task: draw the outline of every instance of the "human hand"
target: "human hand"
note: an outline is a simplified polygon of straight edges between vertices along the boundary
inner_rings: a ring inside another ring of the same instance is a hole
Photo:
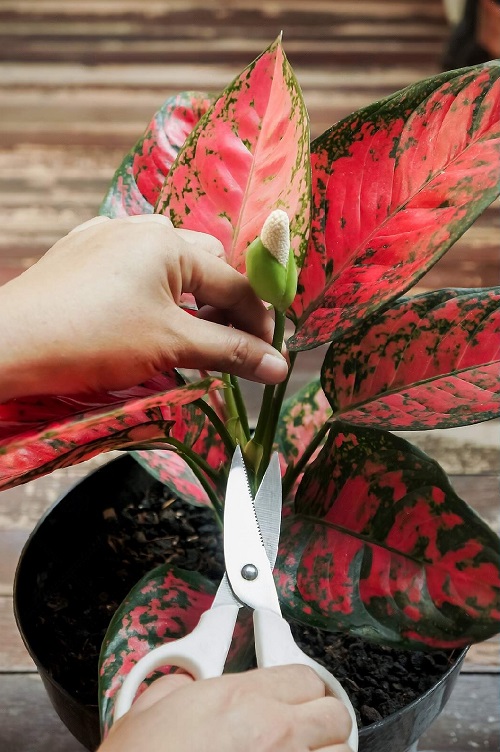
[[[313,670],[305,666],[290,665],[251,671],[195,682],[188,676],[179,674],[163,677],[155,681],[136,701],[128,713],[116,722],[98,752],[134,752],[145,748],[150,752],[259,752],[351,752],[346,742],[350,734],[351,722],[349,714],[343,703],[333,697],[325,697],[325,686]]]
[[[0,399],[33,394],[66,394],[98,390],[115,390],[135,385],[171,367],[222,371],[265,383],[277,383],[286,377],[287,361],[271,347],[273,320],[244,277],[225,262],[222,246],[214,237],[201,233],[174,229],[169,220],[159,215],[141,215],[120,219],[96,218],[76,228],[56,243],[38,262],[17,278],[0,288],[0,313],[2,317],[2,332],[0,336]],[[207,320],[191,315],[178,306],[183,292],[192,293],[200,305],[208,306]]]

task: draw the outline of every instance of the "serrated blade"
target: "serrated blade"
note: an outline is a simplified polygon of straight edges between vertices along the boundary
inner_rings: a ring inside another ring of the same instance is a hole
[[[273,578],[272,571],[249,485],[248,478],[241,451],[239,446],[234,453],[227,483],[224,516],[224,552],[227,575],[233,592],[240,601],[253,609],[266,608],[280,613],[278,600]],[[253,569],[257,572],[257,577],[249,579],[244,575]],[[270,545],[275,551],[276,545],[273,541]],[[282,498],[280,494],[277,503]]]
[[[278,550],[281,523],[282,507],[282,495],[281,474],[278,453],[274,452],[254,500],[254,504],[264,544],[271,568],[274,569]]]

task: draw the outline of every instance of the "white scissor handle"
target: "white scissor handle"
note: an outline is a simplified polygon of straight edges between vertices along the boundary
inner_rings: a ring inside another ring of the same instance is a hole
[[[256,609],[253,615],[257,663],[259,667],[267,667],[294,664],[308,665],[320,676],[330,693],[345,704],[351,717],[352,727],[348,743],[353,752],[357,752],[359,743],[357,722],[354,708],[345,690],[337,679],[320,664],[309,657],[299,648],[294,639],[289,625],[279,614],[268,609]]]
[[[118,692],[114,709],[113,722],[115,722],[129,710],[142,683],[152,672],[165,666],[174,666],[184,669],[196,679],[213,678],[222,674],[231,643],[240,605],[234,604],[215,607],[203,613],[197,625],[191,633],[182,638],[160,646],[143,656],[130,671]]]

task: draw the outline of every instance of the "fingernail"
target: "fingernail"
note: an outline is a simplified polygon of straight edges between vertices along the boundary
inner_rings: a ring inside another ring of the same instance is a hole
[[[286,361],[277,351],[276,354],[265,353],[255,371],[255,377],[260,381],[267,383],[279,383],[285,379],[288,372],[288,366]]]

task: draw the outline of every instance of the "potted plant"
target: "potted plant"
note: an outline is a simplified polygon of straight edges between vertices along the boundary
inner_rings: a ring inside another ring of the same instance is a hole
[[[329,343],[320,375],[297,394],[286,395],[287,382],[264,389],[259,420],[251,431],[237,378],[203,373],[195,381],[172,371],[134,389],[112,394],[15,400],[0,406],[0,482],[2,489],[110,449],[127,449],[151,478],[159,480],[177,497],[220,523],[228,461],[237,443],[242,446],[248,467],[258,483],[274,448],[281,452],[284,510],[276,579],[285,616],[300,624],[400,648],[430,651],[463,649],[500,631],[500,542],[495,534],[454,491],[439,464],[393,432],[462,426],[494,418],[500,413],[499,378],[500,288],[448,289],[403,297],[500,193],[500,65],[496,62],[442,74],[410,86],[343,119],[310,144],[306,107],[279,38],[236,78],[219,97],[186,92],[168,100],[118,170],[100,211],[110,216],[157,211],[168,215],[176,226],[209,232],[223,241],[230,264],[249,275],[256,291],[275,308],[275,347],[282,347],[286,317],[294,329],[288,340],[291,373],[299,353]],[[101,720],[105,730],[110,722],[115,694],[130,665],[152,645],[189,628],[213,595],[213,584],[201,574],[187,574],[166,564],[134,587],[111,621],[101,656]],[[399,733],[403,750],[413,744],[424,728],[416,720],[410,733]],[[245,665],[245,625],[232,664]],[[388,748],[380,737],[366,751]],[[135,486],[127,468],[124,483]]]

